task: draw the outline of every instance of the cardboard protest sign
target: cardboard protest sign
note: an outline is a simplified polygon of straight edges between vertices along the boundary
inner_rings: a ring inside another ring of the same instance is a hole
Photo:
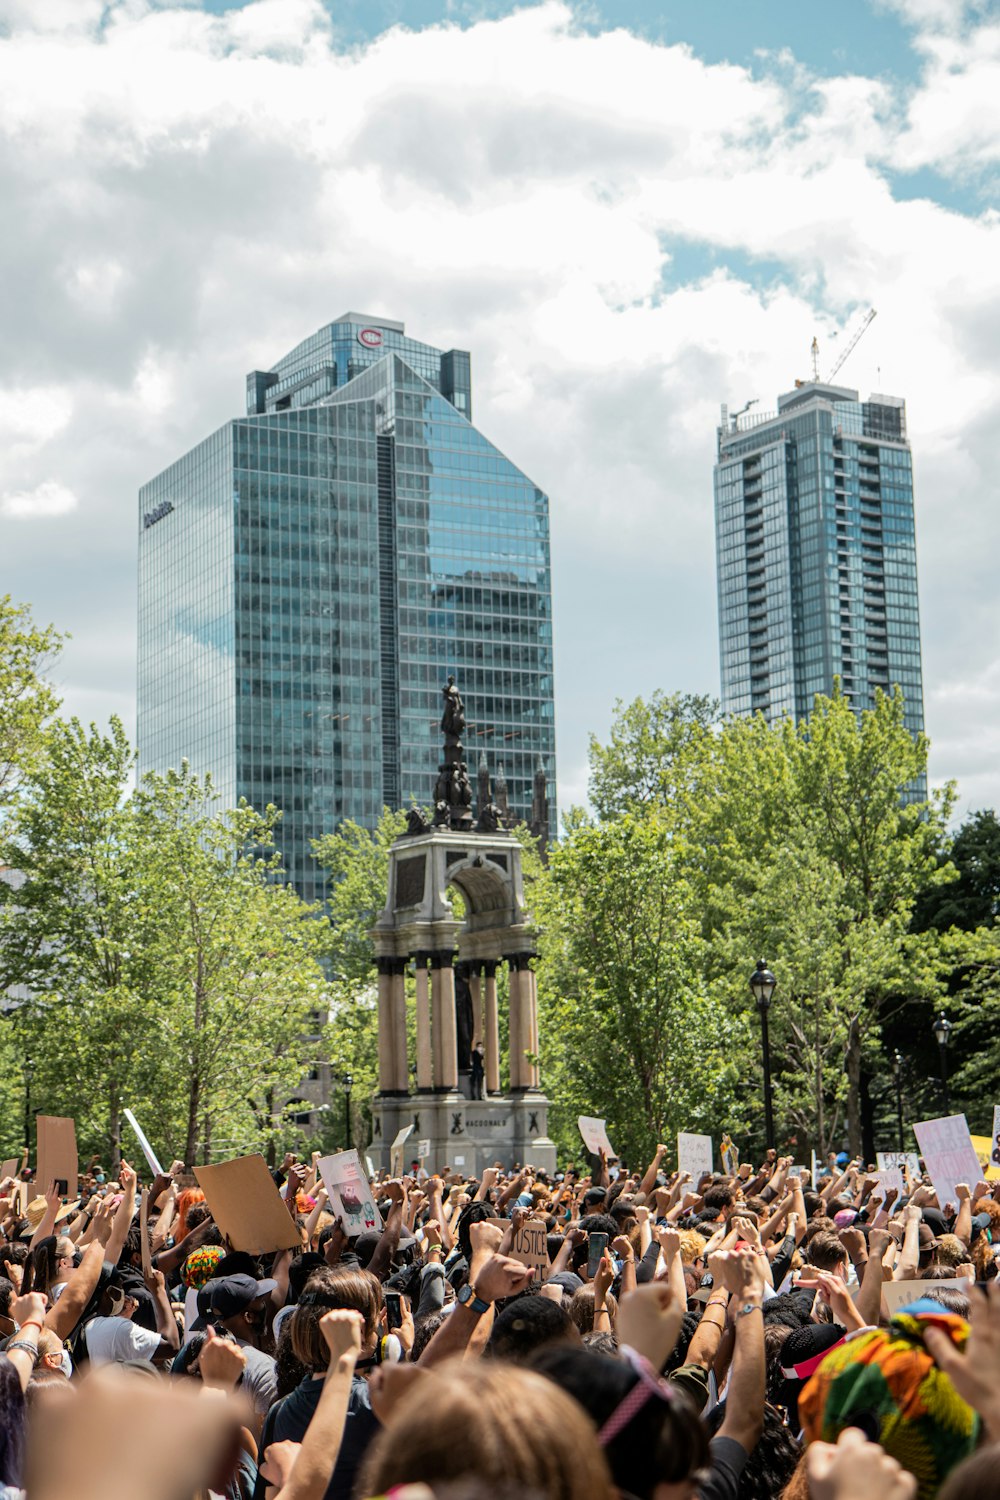
[[[514,1259],[534,1270],[532,1285],[539,1285],[547,1280],[550,1272],[550,1263],[547,1246],[547,1228],[544,1220],[532,1219],[525,1222],[514,1235],[509,1255]]]
[[[141,1150],[151,1171],[157,1176],[162,1175],[163,1169],[148,1140],[138,1123],[131,1109],[125,1108],[123,1112],[135,1135]]]
[[[429,1158],[431,1150],[431,1143],[429,1139],[423,1139],[418,1141],[417,1146],[417,1158],[422,1161]]]
[[[965,1183],[973,1190],[981,1175],[980,1163],[973,1145],[964,1113],[914,1124],[913,1129],[941,1208],[950,1202],[957,1206],[958,1200],[956,1189],[957,1183]]]
[[[915,1279],[887,1282],[882,1283],[882,1294],[889,1317],[893,1316],[898,1310],[923,1297],[933,1298],[936,1290],[949,1287],[969,1293],[974,1283],[964,1278],[955,1277],[934,1280]]]
[[[16,1176],[19,1163],[19,1158],[12,1158],[4,1161],[0,1169],[0,1180]]]
[[[149,1189],[144,1187],[141,1194],[140,1219],[141,1251],[142,1267],[144,1278],[148,1278],[152,1269],[151,1253],[149,1239],[148,1213],[149,1209]]]
[[[370,1155],[366,1154],[364,1159],[366,1171],[370,1180],[374,1178],[376,1174],[376,1170],[374,1164]]]
[[[301,1233],[292,1219],[262,1156],[256,1154],[212,1165],[196,1166],[193,1173],[203,1191],[214,1221],[233,1249],[255,1254],[300,1247]]]
[[[339,1218],[348,1237],[353,1238],[368,1230],[382,1231],[383,1223],[368,1178],[363,1167],[357,1149],[338,1153],[320,1159],[318,1166],[328,1194],[330,1212]]]
[[[390,1171],[393,1177],[398,1177],[402,1175],[405,1144],[415,1128],[412,1124],[401,1128],[394,1139],[390,1149]]]
[[[61,1196],[73,1199],[78,1197],[78,1157],[74,1122],[72,1118],[41,1115],[37,1115],[37,1184],[40,1192],[45,1192],[49,1183],[55,1181]]]
[[[919,1177],[920,1173],[919,1157],[917,1153],[893,1151],[885,1152],[879,1151],[876,1155],[877,1166],[880,1171],[890,1169],[897,1168],[901,1170],[906,1167],[914,1177]]]
[[[602,1119],[580,1116],[578,1120],[578,1126],[586,1149],[594,1156],[599,1156],[603,1149],[609,1160],[617,1155],[611,1145],[606,1129],[606,1121]]]
[[[680,1132],[677,1137],[677,1150],[679,1171],[690,1173],[692,1184],[696,1185],[703,1174],[713,1172],[713,1152],[712,1137],[705,1135]]]

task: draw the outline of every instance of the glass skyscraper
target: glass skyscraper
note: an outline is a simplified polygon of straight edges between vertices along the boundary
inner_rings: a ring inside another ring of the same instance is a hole
[[[722,703],[724,713],[761,713],[770,721],[808,716],[816,693],[830,694],[836,675],[857,712],[873,705],[876,688],[888,693],[898,683],[904,695],[907,726],[915,733],[924,728],[912,465],[903,399],[876,394],[862,403],[857,391],[810,381],[779,397],[775,413],[744,412],[732,418],[723,406],[714,476]]]
[[[555,769],[550,553],[547,497],[471,424],[470,360],[463,350],[443,352],[406,337],[403,324],[349,313],[302,343],[269,370],[247,376],[247,417],[233,419],[140,490],[138,728],[140,771],[177,767],[184,758],[200,773],[211,772],[227,804],[242,796],[259,808],[271,801],[283,810],[278,839],[290,877],[306,899],[322,899],[324,886],[308,842],[350,818],[371,828],[384,808],[430,803],[440,751],[440,687],[454,673],[467,705],[471,779],[483,751],[493,774],[504,771],[511,813],[529,820],[536,770],[544,766],[553,822]]]

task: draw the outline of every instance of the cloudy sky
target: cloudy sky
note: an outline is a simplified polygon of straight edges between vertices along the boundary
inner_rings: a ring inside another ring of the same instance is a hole
[[[765,406],[807,371],[814,332],[827,368],[869,304],[879,313],[841,379],[906,398],[915,459],[926,703],[934,779],[958,778],[964,807],[1000,805],[1000,217],[1000,3],[956,0],[845,0],[833,7],[788,0],[546,0],[514,6],[499,0],[171,0],[0,0],[0,586],[73,635],[59,672],[67,709],[98,721],[115,711],[134,725],[136,488],[244,405],[243,377],[349,308],[403,320],[417,339],[472,350],[476,423],[552,496],[560,803],[584,796],[588,731],[606,733],[615,696],[718,689],[711,476],[719,404]]]

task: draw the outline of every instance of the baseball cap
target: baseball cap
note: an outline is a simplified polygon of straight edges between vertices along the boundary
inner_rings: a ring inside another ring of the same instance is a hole
[[[258,1280],[246,1274],[236,1274],[226,1277],[216,1278],[208,1282],[197,1295],[198,1318],[192,1326],[192,1330],[203,1328],[213,1319],[225,1320],[238,1315],[255,1301],[276,1289],[277,1283],[274,1279]]]

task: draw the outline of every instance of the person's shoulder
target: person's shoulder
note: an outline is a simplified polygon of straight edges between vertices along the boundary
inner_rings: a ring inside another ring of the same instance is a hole
[[[717,1436],[710,1441],[710,1473],[699,1483],[699,1500],[735,1500],[739,1492],[740,1478],[747,1462],[748,1454],[741,1444],[734,1439],[723,1436]]]

